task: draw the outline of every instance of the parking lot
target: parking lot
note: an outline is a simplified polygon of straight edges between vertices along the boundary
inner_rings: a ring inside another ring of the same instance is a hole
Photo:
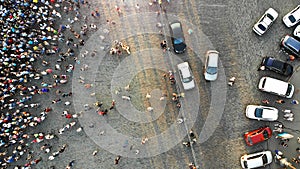
[[[273,122],[259,122],[247,119],[244,115],[246,105],[251,104],[260,104],[263,99],[271,100],[270,106],[276,106],[279,110],[287,108],[297,109],[297,105],[291,105],[288,100],[285,104],[279,105],[274,102],[280,98],[260,91],[256,87],[261,76],[269,76],[281,79],[286,81],[292,80],[268,71],[257,71],[263,57],[268,56],[272,56],[278,59],[286,60],[287,55],[279,49],[280,40],[284,35],[293,31],[285,27],[281,20],[283,15],[296,6],[295,2],[285,3],[283,8],[281,2],[271,2],[274,4],[249,2],[237,4],[233,2],[219,3],[211,1],[198,3],[185,2],[186,6],[184,7],[179,4],[169,3],[167,15],[161,15],[154,20],[152,14],[136,15],[132,14],[123,18],[122,28],[113,28],[110,33],[114,32],[111,40],[116,39],[125,40],[131,47],[133,51],[132,57],[135,58],[134,53],[138,53],[140,58],[136,61],[136,65],[147,65],[147,54],[152,60],[150,61],[156,63],[154,58],[158,58],[152,53],[144,52],[145,49],[154,48],[159,51],[159,43],[164,39],[158,35],[135,36],[134,34],[145,34],[145,32],[155,34],[160,30],[155,27],[157,22],[165,23],[162,30],[170,45],[168,22],[178,19],[174,14],[179,11],[179,19],[184,23],[183,29],[186,33],[190,28],[194,33],[185,35],[186,40],[189,45],[186,53],[178,56],[184,61],[188,61],[191,65],[200,93],[200,109],[198,117],[192,128],[196,131],[200,141],[190,150],[178,143],[173,149],[185,152],[186,158],[186,163],[196,160],[196,164],[201,168],[219,167],[240,168],[239,160],[240,156],[246,153],[252,153],[266,149],[273,151],[276,149],[282,150],[286,156],[290,158],[296,155],[295,149],[297,145],[295,138],[291,140],[288,148],[284,149],[279,145],[279,141],[273,137],[267,142],[250,147],[246,146],[242,137],[243,133],[257,128],[257,126],[263,126],[268,125],[273,127]],[[210,49],[216,49],[220,52],[221,68],[224,69],[224,76],[220,76],[221,86],[214,87],[214,82],[210,83],[205,82],[202,73],[202,68],[204,65],[204,53]],[[260,38],[252,31],[252,27],[268,7],[272,7],[280,12],[277,20],[268,32]],[[225,90],[225,98],[224,111],[215,116],[210,116],[210,112],[216,107],[211,104],[222,105],[221,100],[216,99],[215,94]],[[208,128],[208,134],[202,131],[207,121],[214,121],[217,125],[214,129]],[[230,77],[236,77],[235,84],[231,87],[227,86],[222,89],[222,84],[226,83]],[[151,79],[151,71],[146,71],[143,76],[140,76],[140,84],[147,79]],[[125,23],[134,22],[138,22],[144,20],[143,26],[137,26],[133,28]],[[144,126],[144,133],[139,130],[135,133],[142,138],[151,129]],[[293,122],[284,122],[284,126],[293,126],[292,129],[297,123],[297,116]],[[164,57],[176,57],[173,52],[166,53],[160,52]],[[151,89],[143,88],[140,100]],[[120,128],[121,125],[116,125],[119,131],[126,133],[128,128]],[[127,26],[130,31],[124,32],[119,32],[118,29],[124,30]],[[166,119],[176,119],[176,114],[173,116]],[[297,68],[297,60],[292,63]],[[214,161],[217,153],[219,161]],[[159,131],[157,129],[149,133],[154,133]],[[137,42],[145,42],[135,46]],[[278,164],[272,163],[271,168]],[[197,18],[194,13],[200,13]],[[169,69],[176,70],[170,65]],[[181,141],[189,140],[187,137]],[[150,6],[150,12],[154,8]],[[166,63],[174,63],[167,60]],[[283,121],[281,115],[279,121]],[[171,162],[167,162],[170,168]],[[292,131],[295,136],[298,134]],[[164,156],[164,153],[157,156]],[[235,161],[229,164],[228,161]],[[173,166],[171,168],[181,168]],[[161,84],[160,80],[156,82]],[[294,84],[296,88],[298,84]],[[292,78],[298,74],[296,73]]]

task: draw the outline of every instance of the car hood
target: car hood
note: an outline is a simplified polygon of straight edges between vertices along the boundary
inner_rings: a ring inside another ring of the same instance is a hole
[[[195,87],[195,83],[193,79],[192,81],[191,81],[187,83],[181,83],[183,84],[183,88],[186,90],[189,90],[194,88]]]
[[[174,44],[174,49],[175,53],[183,53],[184,52],[186,48],[186,44],[185,43],[181,43],[179,44]]]
[[[248,105],[246,109],[246,115],[247,117],[252,119],[256,119],[256,117],[254,115],[254,111],[255,113],[256,106],[250,105]]]
[[[204,74],[206,80],[211,81],[215,81],[217,78],[218,73],[217,75],[217,73],[213,74],[210,74],[206,72]]]

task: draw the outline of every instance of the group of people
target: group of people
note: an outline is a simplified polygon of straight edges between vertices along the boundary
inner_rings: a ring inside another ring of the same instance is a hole
[[[124,51],[129,55],[131,54],[130,49],[131,48],[127,45],[121,42],[122,41],[115,40],[113,45],[110,51],[111,56],[112,55],[116,55],[115,54],[119,56],[122,55],[123,51]]]
[[[29,134],[32,129],[40,124],[47,118],[47,114],[53,110],[49,107],[41,107],[39,102],[32,102],[38,99],[39,95],[49,93],[54,88],[67,83],[75,64],[71,63],[66,66],[62,66],[65,61],[70,60],[76,63],[75,51],[78,46],[84,46],[84,41],[81,37],[87,34],[88,28],[84,27],[80,33],[75,32],[70,25],[80,18],[79,5],[85,3],[85,0],[81,0],[76,3],[72,0],[59,0],[55,1],[47,0],[1,0],[0,7],[0,89],[0,107],[1,111],[0,118],[0,124],[1,128],[0,135],[0,168],[5,168],[14,165],[15,169],[22,168],[27,169],[41,161],[42,157],[32,158],[31,144],[39,143],[45,140],[51,140],[56,136],[52,133],[37,132],[36,134]],[[69,23],[62,25],[57,25],[57,21],[63,18],[60,11],[70,14],[74,11],[74,19],[69,19]],[[27,154],[27,163],[21,166],[12,164]],[[71,92],[67,93],[58,93],[58,98],[52,101],[52,103],[58,103],[62,97],[72,96]],[[68,28],[78,41],[77,43],[72,37],[65,37],[64,33]],[[57,56],[56,63],[52,64],[49,61],[49,56],[53,57]],[[66,50],[64,53],[61,42],[66,42]],[[50,145],[44,146],[42,150],[50,151]],[[69,169],[74,163],[68,165]],[[38,68],[40,64],[43,68]]]
[[[294,137],[293,135],[288,133],[284,131],[285,126],[281,123],[275,123],[273,132],[277,132],[277,136],[276,134],[275,138],[279,139],[279,146],[280,144],[283,148],[287,148],[288,146],[289,141]],[[285,157],[283,158],[283,153],[278,150],[275,150],[276,155],[275,156],[276,160],[278,160],[278,162],[283,159],[287,163],[290,164]],[[296,164],[299,164],[300,162],[300,147],[296,148],[297,156],[291,159],[292,162]],[[284,113],[292,113],[291,110],[283,110]],[[300,145],[300,137],[299,138],[298,136],[297,141]]]

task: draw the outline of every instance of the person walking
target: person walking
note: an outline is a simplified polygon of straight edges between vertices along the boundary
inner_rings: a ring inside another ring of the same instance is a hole
[[[294,99],[294,100],[291,101],[291,104],[299,104],[299,101]]]
[[[164,51],[165,52],[167,48],[167,43],[165,39],[164,41],[162,41],[160,45],[161,45],[161,47]]]
[[[116,166],[119,162],[121,156],[120,157],[119,155],[115,158],[114,163]]]
[[[287,61],[289,61],[293,62],[295,60],[295,56],[291,55],[289,55],[287,59]]]
[[[284,104],[286,102],[284,101],[285,100],[279,99],[275,101],[276,103],[280,104]]]
[[[266,99],[261,101],[263,102],[261,103],[265,104],[269,104],[270,103],[269,100]]]

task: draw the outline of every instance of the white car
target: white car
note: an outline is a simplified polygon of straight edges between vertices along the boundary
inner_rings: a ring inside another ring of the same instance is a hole
[[[269,8],[259,20],[253,27],[253,31],[259,35],[261,36],[262,35],[266,32],[277,18],[278,16],[278,12],[276,12],[273,8]]]
[[[288,98],[292,98],[293,94],[295,89],[293,85],[287,82],[279,80],[274,78],[268,77],[262,77],[259,82],[258,86],[259,90],[273,94],[275,94],[282,97]]]
[[[215,81],[217,79],[218,71],[218,66],[219,52],[215,50],[209,50],[208,52],[207,50],[206,57],[206,61],[204,69],[204,74],[205,80],[210,81]]]
[[[291,27],[297,24],[300,20],[300,5],[297,6],[297,7],[283,17],[283,21],[284,23],[287,27]]]
[[[295,29],[293,33],[294,36],[300,39],[300,25],[298,25]]]
[[[263,151],[256,153],[243,155],[240,160],[241,161],[241,165],[243,169],[251,169],[260,167],[264,167],[269,164],[273,161],[273,159],[271,151]]]
[[[184,62],[177,65],[179,71],[179,75],[183,85],[184,90],[189,90],[194,88],[195,86],[195,84],[193,76],[191,72],[191,70],[189,66],[188,62]]]
[[[248,105],[246,109],[246,117],[250,118],[251,119],[267,121],[276,121],[278,118],[278,109],[274,108],[275,107],[271,107],[256,105]]]

